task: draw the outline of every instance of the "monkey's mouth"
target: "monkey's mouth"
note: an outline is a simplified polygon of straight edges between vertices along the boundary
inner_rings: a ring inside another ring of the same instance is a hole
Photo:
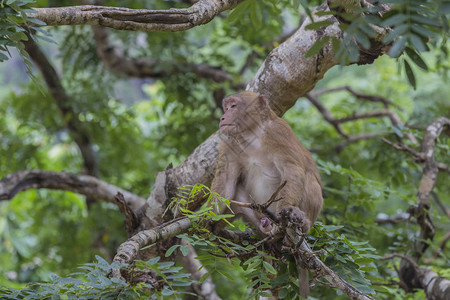
[[[231,127],[235,125],[233,124],[221,124],[219,128],[226,127]]]

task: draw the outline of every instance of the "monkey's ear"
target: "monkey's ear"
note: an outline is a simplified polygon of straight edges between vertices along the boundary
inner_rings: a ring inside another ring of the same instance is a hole
[[[258,100],[259,107],[264,107],[264,108],[269,106],[268,101],[266,97],[262,95],[258,95],[257,102]]]

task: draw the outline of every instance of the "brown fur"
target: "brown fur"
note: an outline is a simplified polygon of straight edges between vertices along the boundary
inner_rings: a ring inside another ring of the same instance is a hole
[[[303,147],[286,121],[278,117],[270,108],[265,98],[255,93],[249,92],[243,92],[223,99],[223,107],[225,112],[220,122],[221,143],[219,157],[215,175],[211,189],[226,198],[242,202],[264,204],[283,181],[287,182],[278,195],[282,200],[272,204],[268,209],[278,215],[288,216],[289,221],[300,223],[304,233],[308,233],[312,224],[315,222],[323,204],[320,176],[310,153]],[[233,211],[244,220],[257,227],[263,234],[270,232],[271,227],[264,216],[250,209],[232,206]],[[305,269],[300,269],[301,294],[305,297],[308,293],[308,275]]]

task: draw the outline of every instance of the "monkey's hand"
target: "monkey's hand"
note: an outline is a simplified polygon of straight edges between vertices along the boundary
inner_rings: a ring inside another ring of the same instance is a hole
[[[303,234],[304,233],[308,233],[304,231],[307,230],[309,222],[308,221],[305,213],[297,207],[291,206],[289,206],[284,208],[279,212],[278,217],[281,226],[286,227],[296,227],[302,229]]]
[[[264,218],[261,218],[259,228],[261,232],[265,234],[269,234],[272,230],[272,227],[273,229],[272,223],[270,219],[266,217],[262,217]]]

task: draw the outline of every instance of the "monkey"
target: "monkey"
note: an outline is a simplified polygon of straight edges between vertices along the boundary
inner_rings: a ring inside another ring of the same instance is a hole
[[[279,191],[278,196],[281,200],[274,202],[269,206],[268,210],[274,213],[279,219],[296,224],[301,228],[303,233],[307,234],[318,216],[323,204],[321,179],[310,152],[304,148],[286,121],[276,115],[270,107],[266,98],[256,93],[246,91],[224,98],[222,104],[224,112],[219,124],[219,132],[221,140],[218,160],[214,178],[212,182],[211,190],[219,194],[224,198],[246,203],[264,204],[285,180],[285,186]],[[272,231],[272,222],[261,213],[248,208],[231,204],[231,208],[236,216],[256,227],[261,234],[266,235]],[[306,298],[309,288],[307,270],[299,268],[299,274],[302,296]]]

